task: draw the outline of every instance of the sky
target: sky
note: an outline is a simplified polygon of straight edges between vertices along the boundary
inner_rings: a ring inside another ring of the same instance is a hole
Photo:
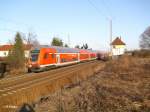
[[[110,41],[110,27],[109,23],[110,17],[112,20],[112,38],[115,39],[118,35],[126,44],[128,50],[139,49],[139,37],[144,30],[150,25],[150,0],[0,0],[0,44],[7,44],[11,40],[13,40],[17,31],[22,32],[22,34],[26,35],[30,32],[36,33],[38,41],[42,44],[50,44],[53,37],[58,37],[62,39],[65,43],[69,43],[72,48],[76,45],[80,45],[80,46],[84,43],[88,43],[89,47],[96,50],[108,50]]]

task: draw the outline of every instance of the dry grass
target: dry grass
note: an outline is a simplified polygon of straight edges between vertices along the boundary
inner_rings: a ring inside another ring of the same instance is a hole
[[[86,80],[87,77],[95,73],[101,69],[102,69],[101,62],[93,62],[88,65],[86,64],[83,65],[85,66],[69,67],[72,69],[67,70],[67,68],[64,72],[64,69],[63,69],[59,71],[54,73],[53,76],[50,77],[44,80],[41,80],[39,83],[38,80],[35,84],[34,80],[32,84],[30,81],[30,85],[28,85],[22,86],[25,84],[23,83],[31,80],[32,78],[32,81],[34,77],[27,78],[20,80],[17,81],[23,85],[21,85],[23,89],[19,89],[21,87],[15,87],[18,89],[14,89],[15,90],[17,90],[18,91],[12,94],[8,94],[5,98],[4,96],[3,102],[0,103],[0,111],[1,111],[1,107],[3,107],[3,105],[20,105],[24,103],[30,103],[28,102],[34,103],[35,101],[39,101],[43,102],[48,98],[44,97],[52,92],[59,90],[61,88],[69,88],[74,87],[79,84],[80,84],[80,80]],[[53,73],[51,72],[45,72],[45,75],[42,73],[41,72],[41,76],[49,76]],[[11,84],[13,86],[15,82]],[[2,108],[6,110],[8,108]],[[35,81],[38,77],[38,75],[36,79],[35,77]],[[18,110],[19,110],[22,108],[20,107]],[[58,105],[62,104],[63,103],[58,104]],[[16,73],[15,71],[14,75]],[[57,74],[60,73],[62,74]],[[13,89],[12,87],[12,91]],[[3,92],[2,94],[4,94]],[[57,106],[59,107],[61,106]],[[99,65],[101,66],[98,66]],[[8,98],[9,97],[11,98]]]
[[[105,69],[107,71],[111,72],[120,73],[125,72],[132,71],[132,69],[138,66],[137,62],[135,61],[136,59],[132,57],[128,56],[124,56],[116,60],[111,60],[108,62],[107,63]]]
[[[11,77],[21,75],[26,73],[25,68],[20,68],[16,69],[10,69],[6,74],[7,77]]]
[[[145,50],[147,49],[143,50],[145,49],[141,50],[138,50],[132,51],[132,55],[135,57],[148,58],[150,58],[150,50]]]
[[[131,57],[123,57],[118,60],[114,60],[107,62],[106,66],[103,71],[85,81],[84,81],[79,85],[75,86],[75,87],[59,91],[52,95],[49,96],[47,100],[41,103],[39,103],[38,107],[36,109],[37,112],[48,112],[46,111],[53,112],[150,112],[150,63],[150,59],[143,59]]]

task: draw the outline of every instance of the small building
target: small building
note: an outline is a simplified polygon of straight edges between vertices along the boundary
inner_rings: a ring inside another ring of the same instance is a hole
[[[0,48],[0,57],[3,58],[7,57],[9,52],[13,47],[13,45],[1,45]],[[24,45],[25,55],[26,58],[30,57],[29,56],[31,48],[32,50],[32,45]]]
[[[126,45],[121,39],[121,36],[120,38],[118,37],[114,40],[113,41],[111,44],[112,48],[111,46],[112,50],[112,56],[116,56],[123,55],[125,53]]]

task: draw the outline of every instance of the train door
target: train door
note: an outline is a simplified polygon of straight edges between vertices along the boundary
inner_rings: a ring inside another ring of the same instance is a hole
[[[88,54],[88,59],[91,60],[92,56],[91,58],[91,53]]]
[[[60,54],[56,54],[56,63],[59,64],[60,64]]]
[[[76,54],[78,55],[78,60],[76,60],[80,62],[80,53]]]

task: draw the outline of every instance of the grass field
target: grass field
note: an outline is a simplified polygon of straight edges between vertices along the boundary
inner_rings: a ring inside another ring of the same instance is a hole
[[[150,112],[150,58],[142,58],[125,56],[116,60],[112,60],[107,62],[105,68],[95,75],[86,80],[81,83],[78,83],[71,87],[72,88],[67,88],[59,91],[54,94],[50,95],[45,101],[39,103],[36,109],[34,109],[38,112],[48,112],[46,111],[53,112]]]

